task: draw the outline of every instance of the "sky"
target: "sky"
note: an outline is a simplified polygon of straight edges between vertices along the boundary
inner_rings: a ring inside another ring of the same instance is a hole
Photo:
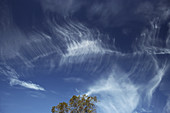
[[[90,96],[97,96],[99,101],[96,105],[97,109],[97,113],[170,113],[170,40],[170,2],[166,0],[93,0],[1,0],[0,3],[0,113],[50,113],[52,107],[63,101],[68,102],[73,95],[79,95],[86,94]]]

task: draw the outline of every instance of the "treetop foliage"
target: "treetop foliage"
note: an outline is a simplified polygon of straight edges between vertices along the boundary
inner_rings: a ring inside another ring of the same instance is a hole
[[[51,111],[53,112],[51,113],[96,113],[96,108],[94,103],[98,102],[97,101],[97,97],[95,95],[94,97],[85,95],[79,96],[81,95],[77,96],[75,95],[70,99],[68,104],[65,102],[60,103],[56,106],[53,106]]]

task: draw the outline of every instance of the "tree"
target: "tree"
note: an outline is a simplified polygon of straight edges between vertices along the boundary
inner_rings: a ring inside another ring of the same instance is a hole
[[[53,106],[51,111],[53,112],[51,113],[94,113],[96,112],[96,108],[94,103],[97,102],[97,98],[95,95],[94,97],[85,95],[79,96],[81,95],[77,96],[74,95],[69,101],[69,104],[68,104],[64,102],[60,103],[56,106]]]

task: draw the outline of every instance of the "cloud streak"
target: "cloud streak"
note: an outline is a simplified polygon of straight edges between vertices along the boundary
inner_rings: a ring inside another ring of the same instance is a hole
[[[27,88],[35,90],[39,90],[44,91],[46,90],[42,87],[38,85],[31,82],[27,82],[16,79],[10,79],[10,85],[13,86],[17,85]]]
[[[10,66],[6,65],[2,66],[4,67],[3,69],[1,65],[0,69],[0,73],[4,74],[8,79],[10,81],[10,85],[13,86],[18,85],[29,89],[36,90],[45,91],[45,89],[39,85],[37,84],[35,84],[31,82],[27,82],[19,80],[20,75],[12,68]]]

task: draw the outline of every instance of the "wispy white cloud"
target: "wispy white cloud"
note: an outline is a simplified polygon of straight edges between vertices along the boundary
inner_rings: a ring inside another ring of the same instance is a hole
[[[73,77],[67,77],[69,78],[64,78],[65,81],[70,82],[83,82],[85,81],[81,78]]]
[[[69,56],[67,57],[72,56],[77,56],[89,54],[94,53],[102,53],[103,51],[103,49],[98,45],[97,41],[84,40],[80,42],[73,42],[70,46],[69,44],[67,51],[69,52],[65,55],[66,57]]]
[[[170,111],[170,97],[169,97],[165,106],[163,110],[163,113],[169,113]]]
[[[154,18],[154,20],[153,18],[151,22],[150,20],[150,25],[151,29],[145,28],[147,29],[144,29],[141,33],[141,35],[139,39],[138,38],[136,43],[139,43],[135,45],[137,47],[133,49],[137,49],[138,53],[140,51],[151,55],[160,54],[164,55],[165,54],[170,54],[169,40],[170,34],[168,30],[168,32],[166,42],[166,44],[163,44],[163,41],[161,40],[159,35],[158,35],[160,31],[161,25],[161,18]],[[165,46],[162,46],[163,45]]]
[[[11,87],[12,86],[17,85],[27,88],[35,90],[38,90],[45,91],[45,89],[39,85],[37,84],[35,84],[31,82],[27,82],[19,80],[20,75],[11,67],[7,65],[3,65],[5,66],[1,66],[0,69],[0,73],[4,74],[7,78],[8,79],[9,79]],[[2,68],[3,67],[5,68]]]
[[[80,42],[74,42],[69,45],[68,45],[67,49],[67,53],[65,54],[61,60],[61,64],[68,63],[68,62],[71,63],[82,62],[86,59],[90,57],[91,55],[102,54],[104,53],[104,49],[103,49],[98,45],[97,41],[95,42],[96,41],[84,40]]]
[[[100,100],[97,104],[97,105],[99,112],[116,113],[132,113],[135,108],[137,107],[139,100],[139,95],[137,91],[138,88],[133,85],[129,80],[124,80],[122,81],[116,80],[114,76],[112,75],[111,75],[107,78],[109,79],[102,79],[97,82],[96,83],[95,85],[90,87],[88,93],[87,91],[87,95],[99,95],[99,100]]]
[[[147,104],[149,105],[151,101],[153,93],[154,93],[156,89],[159,85],[161,81],[162,80],[164,75],[166,71],[166,67],[164,67],[161,69],[158,68],[157,71],[157,73],[149,82],[145,87],[147,91],[146,92],[146,97],[148,100]]]
[[[61,40],[62,48],[59,49],[65,48],[64,49],[66,50],[60,50],[62,51],[60,55],[61,55],[60,65],[71,63],[80,63],[86,60],[86,59],[96,57],[96,55],[102,56],[103,54],[108,53],[113,53],[113,51],[108,48],[110,47],[105,47],[108,45],[104,45],[101,39],[99,38],[108,38],[108,36],[103,34],[99,31],[96,29],[91,29],[80,23],[72,22],[74,21],[67,20],[67,24],[62,26],[55,24],[51,23],[52,28],[56,34],[57,38]],[[57,44],[56,46],[58,46]]]
[[[42,87],[38,85],[31,82],[20,81],[19,79],[10,79],[10,84],[11,86],[18,85],[19,85],[26,88],[37,90],[45,91],[46,90]]]
[[[91,40],[85,39],[87,40],[77,41],[79,42],[73,41],[72,43],[68,44],[67,49],[67,53],[63,55],[62,59],[61,60],[60,64],[71,63],[79,63],[84,61],[88,58],[90,58],[96,56],[96,55],[101,56],[106,53],[112,53],[112,51],[110,50],[108,50],[102,47],[100,41],[96,40]]]

